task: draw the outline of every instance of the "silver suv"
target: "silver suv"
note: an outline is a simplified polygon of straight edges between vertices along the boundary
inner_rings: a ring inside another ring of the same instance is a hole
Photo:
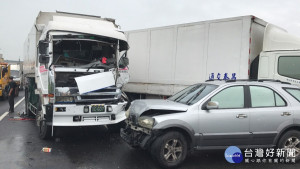
[[[214,149],[225,149],[229,146],[237,146],[240,148],[265,148],[269,147],[290,148],[294,148],[296,153],[296,160],[300,160],[300,88],[286,83],[265,81],[211,81],[204,83],[192,85],[172,96],[166,100],[138,100],[134,101],[126,113],[127,119],[127,127],[121,130],[121,136],[127,143],[133,147],[140,147],[144,149],[148,149],[153,157],[162,167],[175,167],[182,163],[185,159],[189,151],[193,150]]]

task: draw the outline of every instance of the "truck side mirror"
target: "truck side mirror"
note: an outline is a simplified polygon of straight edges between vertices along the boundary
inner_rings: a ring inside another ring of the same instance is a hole
[[[39,63],[44,63],[45,64],[49,63],[50,58],[49,57],[48,55],[42,54],[39,56]]]
[[[129,64],[129,60],[127,56],[127,52],[125,52],[121,57],[119,61],[119,68],[123,68],[122,69],[127,67]]]
[[[215,101],[209,101],[206,106],[207,110],[216,109],[220,108],[219,107],[219,103]]]
[[[47,48],[49,47],[49,43],[46,41],[39,41],[39,46],[38,44],[39,52],[42,56],[43,54],[46,55],[47,53]]]

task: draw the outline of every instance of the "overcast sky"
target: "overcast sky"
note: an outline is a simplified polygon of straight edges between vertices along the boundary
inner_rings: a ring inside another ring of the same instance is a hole
[[[124,30],[130,30],[184,23],[215,19],[247,15],[254,15],[266,21],[279,26],[300,37],[300,0],[105,0],[16,0],[0,0],[0,49],[0,53],[3,53],[5,59],[14,60],[23,59],[23,44],[30,30],[39,11],[55,12],[56,10],[61,11],[94,15],[105,17],[115,18],[117,23]]]

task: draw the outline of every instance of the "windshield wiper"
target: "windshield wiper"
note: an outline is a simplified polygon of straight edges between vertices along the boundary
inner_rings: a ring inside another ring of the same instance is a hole
[[[91,63],[87,65],[83,66],[80,67],[84,67],[89,66],[87,70],[87,72],[92,68],[98,67],[106,69],[110,69],[111,67],[107,65],[105,65],[99,61],[93,63]]]
[[[198,92],[191,98],[185,102],[185,104],[190,105],[190,103],[196,99],[202,92],[205,88],[205,87]]]
[[[87,72],[93,67],[98,64],[96,63],[92,64],[87,70]]]
[[[196,89],[200,87],[198,86],[196,86],[194,87],[188,91],[186,91],[186,92],[182,94],[173,101],[178,102],[179,102],[183,99],[189,94],[195,91],[196,90],[198,90]]]

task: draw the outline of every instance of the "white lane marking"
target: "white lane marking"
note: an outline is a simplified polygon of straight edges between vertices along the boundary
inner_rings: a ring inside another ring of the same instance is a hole
[[[10,112],[6,112],[0,116],[0,121],[2,121],[4,117],[8,115],[9,113]],[[17,102],[14,106],[15,109],[25,98],[24,96],[22,99]]]
[[[8,115],[9,112],[5,112],[4,115],[3,113],[1,117],[0,115],[0,120],[1,122],[3,118],[7,115]]]
[[[15,109],[25,98],[24,96],[22,99],[17,102],[14,106]]]

